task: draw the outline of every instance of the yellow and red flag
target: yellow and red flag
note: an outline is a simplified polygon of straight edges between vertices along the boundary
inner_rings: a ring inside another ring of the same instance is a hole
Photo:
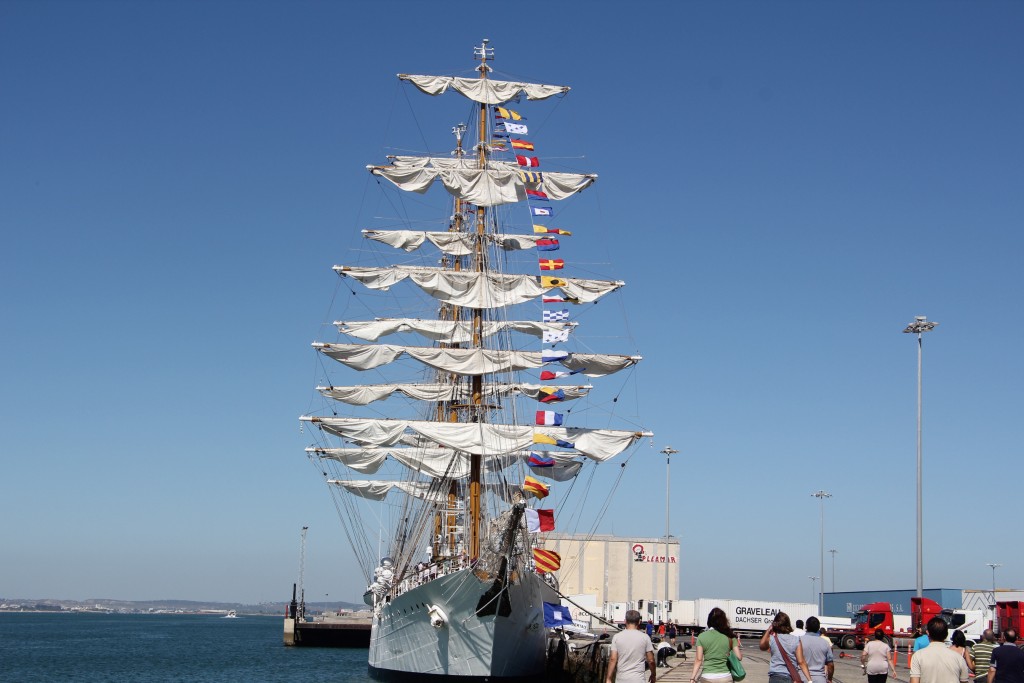
[[[560,568],[560,555],[553,551],[541,549],[534,549],[533,554],[536,567],[538,573],[544,573],[556,571]]]
[[[511,146],[515,149],[521,149],[523,150],[534,151],[534,144],[528,141],[520,139],[511,139]]]
[[[541,271],[559,270],[564,268],[564,259],[539,259],[539,266]]]
[[[524,491],[531,493],[538,498],[543,498],[549,495],[549,487],[538,480],[530,476],[526,476],[524,482],[523,487]]]

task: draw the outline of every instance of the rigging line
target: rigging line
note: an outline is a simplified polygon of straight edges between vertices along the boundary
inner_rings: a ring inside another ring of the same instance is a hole
[[[430,151],[430,145],[423,131],[411,101],[408,96],[408,92],[407,88],[401,88],[403,94],[414,122],[424,144],[424,148],[428,150],[428,154],[433,155]]]
[[[596,614],[583,607],[577,603],[571,598],[562,593],[559,589],[552,587],[552,588],[560,597],[573,605],[590,616],[608,625],[620,630],[620,627],[613,622],[609,621],[602,616]]]

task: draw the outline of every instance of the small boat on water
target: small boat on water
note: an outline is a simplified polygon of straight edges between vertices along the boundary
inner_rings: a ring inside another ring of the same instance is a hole
[[[476,78],[399,74],[399,79],[427,95],[455,92],[470,100],[469,122],[453,127],[454,149],[446,155],[395,155],[368,172],[403,191],[423,195],[437,183],[451,196],[432,218],[410,218],[423,200],[389,199],[386,221],[361,233],[371,242],[399,250],[396,266],[375,255],[356,265],[333,266],[354,297],[343,297],[355,316],[368,310],[383,317],[348,317],[334,322],[341,339],[313,344],[325,382],[318,388],[324,410],[300,419],[317,429],[308,457],[331,490],[347,536],[368,582],[364,600],[372,610],[368,662],[370,675],[379,680],[519,681],[544,675],[551,620],[565,619],[557,583],[558,553],[544,547],[542,532],[554,529],[554,510],[538,507],[555,486],[634,447],[641,438],[653,436],[617,415],[616,396],[587,403],[601,408],[574,418],[561,404],[588,397],[593,387],[577,380],[598,379],[633,367],[642,357],[591,352],[586,340],[576,343],[578,313],[625,285],[624,281],[567,277],[572,262],[553,252],[570,245],[571,226],[554,227],[555,203],[574,197],[597,181],[595,173],[540,169],[526,114],[541,120],[551,112],[508,109],[566,95],[569,87],[496,79],[493,72],[494,49],[486,41],[474,50]],[[332,375],[353,370],[370,373],[372,383],[353,384]],[[412,337],[409,344],[377,343],[388,334]],[[592,415],[602,427],[569,426]],[[381,504],[377,512],[368,512],[366,500]],[[395,193],[389,184],[377,182],[382,192]],[[608,428],[617,421],[630,428]]]
[[[228,618],[232,619],[237,618],[237,614],[235,610],[230,610],[226,615],[225,613],[224,618]]]

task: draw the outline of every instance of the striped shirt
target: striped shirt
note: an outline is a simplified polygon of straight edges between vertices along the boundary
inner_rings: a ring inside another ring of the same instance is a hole
[[[975,669],[974,673],[975,677],[986,677],[990,667],[992,651],[997,647],[997,643],[991,643],[983,641],[972,646],[971,650],[975,663]]]

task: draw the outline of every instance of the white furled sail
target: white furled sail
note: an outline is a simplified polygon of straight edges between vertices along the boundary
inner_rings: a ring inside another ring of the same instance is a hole
[[[463,479],[469,476],[471,469],[470,454],[448,448],[382,447],[364,447],[360,448],[307,448],[306,452],[324,459],[337,461],[354,470],[364,474],[375,474],[389,457],[414,472],[437,478]],[[536,475],[560,481],[564,481],[575,477],[582,465],[576,452],[552,452],[544,453],[554,461],[554,465],[535,468]],[[492,471],[505,469],[518,460],[529,462],[531,451],[523,451],[487,458],[484,463],[486,469]]]
[[[365,405],[388,398],[394,394],[399,393],[416,400],[429,401],[466,401],[471,398],[472,390],[464,385],[456,384],[408,384],[380,384],[345,386],[318,386],[316,390],[326,397],[351,405]],[[488,385],[482,388],[482,396],[488,399],[522,395],[535,400],[539,400],[551,391],[560,390],[564,401],[585,397],[592,387],[588,385],[569,386],[565,385],[551,386],[517,383],[498,383]]]
[[[443,446],[474,454],[487,455],[499,455],[527,449],[537,443],[550,443],[572,448],[592,460],[602,462],[619,454],[646,433],[633,431],[555,427],[540,427],[486,423],[456,423],[415,420],[304,416],[300,418],[342,438],[358,440],[363,443],[381,446],[397,444],[407,429]]]
[[[369,341],[377,341],[380,337],[392,334],[414,332],[433,341],[455,344],[470,343],[473,338],[473,324],[467,321],[449,321],[402,318],[403,319],[380,319],[372,321],[337,321],[333,324],[344,334]],[[481,337],[485,338],[506,331],[515,331],[541,338],[547,333],[553,333],[571,330],[575,324],[563,322],[513,321],[485,321],[480,332]]]
[[[409,252],[416,250],[425,242],[429,242],[444,253],[455,256],[465,256],[473,254],[479,237],[475,234],[432,231],[392,230],[362,230],[364,237]],[[535,249],[539,240],[551,240],[552,234],[485,234],[484,238],[507,251]]]
[[[522,93],[530,100],[542,100],[553,96],[567,93],[571,89],[567,86],[537,84],[486,79],[423,75],[398,74],[398,79],[410,82],[423,92],[435,96],[443,94],[449,87],[477,103],[492,105],[502,104]]]
[[[384,344],[377,345],[363,344],[338,344],[317,342],[312,345],[321,353],[357,370],[369,370],[392,362],[405,355],[433,368],[466,376],[473,376],[540,368],[550,362],[556,362],[571,370],[577,370],[590,377],[600,377],[620,371],[637,363],[643,357],[607,354],[569,354],[565,352],[547,351],[537,352],[474,348],[470,349],[403,346]]]
[[[448,271],[434,267],[402,266],[378,267],[353,267],[337,265],[333,268],[340,276],[355,279],[368,288],[385,291],[407,278],[429,295],[440,301],[458,306],[485,309],[502,308],[532,300],[553,289],[559,289],[567,296],[570,303],[590,303],[623,286],[625,282],[504,273],[462,272]]]
[[[489,207],[519,202],[527,199],[526,189],[537,184],[528,182],[529,176],[519,171],[516,166],[505,163],[495,163],[479,169],[476,160],[464,158],[440,158],[402,156],[393,158],[392,164],[384,166],[366,166],[371,174],[385,178],[402,190],[424,194],[436,180],[440,180],[447,191],[453,196],[478,206]],[[548,200],[562,200],[589,187],[598,177],[594,174],[585,174],[558,172],[546,172],[542,174],[544,191]]]
[[[347,480],[328,480],[329,484],[341,486],[354,495],[367,499],[380,501],[384,499],[390,491],[397,490],[414,497],[423,499],[441,501],[445,494],[433,486],[430,482],[406,481]]]

